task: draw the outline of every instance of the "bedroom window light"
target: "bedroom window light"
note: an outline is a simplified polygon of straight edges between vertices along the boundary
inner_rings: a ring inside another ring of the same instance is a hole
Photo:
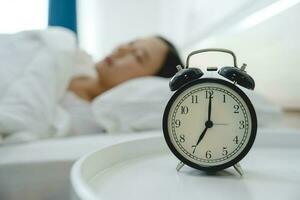
[[[48,18],[48,0],[11,0],[7,1],[0,1],[0,33],[13,33],[25,30],[36,29],[42,29],[47,28]]]
[[[284,11],[291,7],[297,5],[299,2],[300,4],[300,0],[280,0],[262,9],[247,17],[246,19],[242,20],[238,26],[240,30],[244,30],[252,27],[263,22],[264,21]]]

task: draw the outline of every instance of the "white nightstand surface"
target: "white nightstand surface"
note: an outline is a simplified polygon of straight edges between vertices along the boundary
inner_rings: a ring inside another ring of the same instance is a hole
[[[141,139],[114,145],[88,155],[77,161],[72,170],[72,183],[75,196],[79,199],[128,199],[132,200],[137,199],[149,200],[166,199],[202,199],[207,198],[211,200],[219,199],[238,200],[266,199],[279,200],[286,199],[293,200],[300,199],[300,134],[295,133],[291,134],[283,134],[265,133],[258,136],[257,141],[254,147],[241,163],[245,174],[241,178],[232,168],[213,174],[209,174],[184,166],[179,173],[175,169],[178,161],[170,152],[167,147],[163,138],[156,136],[152,138]]]

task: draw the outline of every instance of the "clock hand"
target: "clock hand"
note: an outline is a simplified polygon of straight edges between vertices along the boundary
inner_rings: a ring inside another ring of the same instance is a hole
[[[192,147],[195,147],[193,151],[194,154],[196,148],[200,142],[203,138],[208,128],[207,125],[205,128],[198,139],[197,143],[195,143],[197,144]]]
[[[198,139],[198,142],[197,140],[196,147],[198,145],[203,138],[205,134],[207,131],[208,127],[205,127],[205,128]]]
[[[229,124],[227,123],[213,123],[213,125],[222,125],[227,126]]]
[[[208,111],[208,121],[211,121],[211,106],[212,94],[210,94],[209,98]]]

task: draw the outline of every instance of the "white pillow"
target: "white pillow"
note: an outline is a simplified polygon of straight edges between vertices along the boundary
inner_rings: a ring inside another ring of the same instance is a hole
[[[172,94],[169,89],[168,83],[169,79],[154,77],[146,77],[142,78],[139,78],[128,81],[120,85],[101,95],[94,100],[92,104],[92,108],[97,122],[102,127],[108,132],[116,132],[141,131],[157,129],[161,128],[161,123],[164,108]]]
[[[162,119],[164,110],[167,103],[173,93],[169,90],[169,79],[156,77],[145,77],[131,80],[124,83],[119,86],[112,89],[96,98],[92,103],[92,107],[97,123],[108,132],[128,132],[137,131],[158,130],[162,130]],[[245,91],[253,103],[256,110],[258,121],[258,126],[265,126],[272,122],[279,121],[281,114],[281,110],[262,96],[252,91],[245,89]]]

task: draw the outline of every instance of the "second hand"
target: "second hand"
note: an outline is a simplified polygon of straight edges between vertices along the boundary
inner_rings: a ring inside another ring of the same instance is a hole
[[[230,124],[226,123],[213,123],[213,125],[222,125],[226,126]]]

